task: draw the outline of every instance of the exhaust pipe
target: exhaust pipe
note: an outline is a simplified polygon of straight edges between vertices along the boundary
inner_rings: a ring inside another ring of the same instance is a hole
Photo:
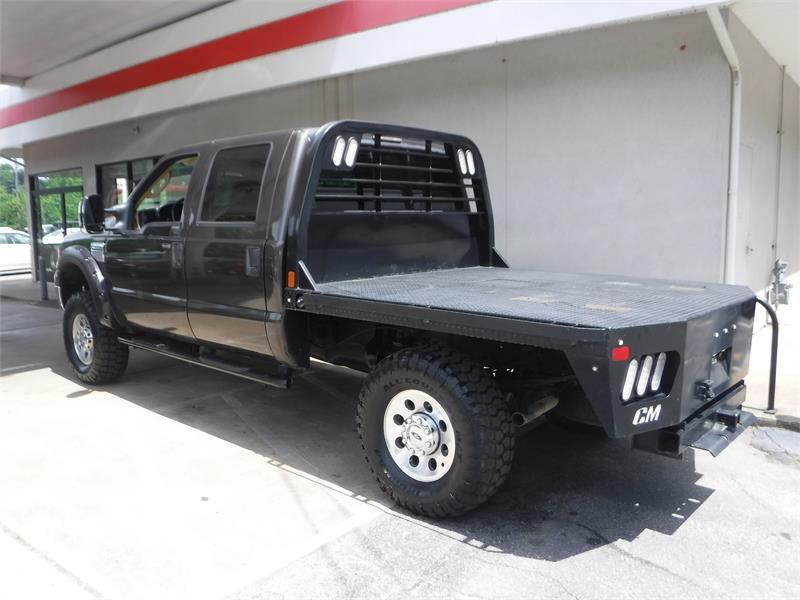
[[[524,427],[554,408],[559,402],[558,398],[551,395],[547,395],[532,402],[520,410],[512,414],[512,422],[519,428]]]

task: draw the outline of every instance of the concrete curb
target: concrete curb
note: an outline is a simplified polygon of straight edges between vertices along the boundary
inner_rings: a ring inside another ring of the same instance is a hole
[[[747,411],[752,412],[756,417],[757,425],[767,427],[776,427],[789,430],[800,433],[800,418],[795,416],[777,413],[773,414],[759,409],[744,407]]]

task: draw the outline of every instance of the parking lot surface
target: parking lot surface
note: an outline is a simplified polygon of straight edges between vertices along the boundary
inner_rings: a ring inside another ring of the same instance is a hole
[[[630,450],[621,442],[566,432],[544,425],[519,441],[512,476],[489,504],[462,518],[442,521],[424,520],[394,508],[379,491],[363,459],[355,428],[355,402],[361,377],[350,371],[320,365],[285,392],[145,353],[133,352],[128,372],[119,383],[90,390],[72,378],[63,352],[59,310],[50,304],[3,300],[0,312],[0,598],[214,599],[382,597],[501,598],[800,598],[800,434],[778,429],[752,428],[717,458],[689,451],[681,462]]]

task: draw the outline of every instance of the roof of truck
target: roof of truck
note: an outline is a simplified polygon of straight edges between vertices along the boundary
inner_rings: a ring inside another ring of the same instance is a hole
[[[375,130],[385,132],[406,132],[412,135],[422,136],[431,134],[451,138],[457,138],[467,141],[464,137],[457,134],[402,125],[354,120],[339,120],[337,121],[330,121],[317,126],[313,126],[290,128],[213,139],[182,147],[170,152],[166,156],[198,150],[208,145],[230,145],[238,143],[251,143],[281,135],[287,135],[301,132],[311,137],[319,133],[324,133],[331,129],[338,128],[356,128],[368,130]]]

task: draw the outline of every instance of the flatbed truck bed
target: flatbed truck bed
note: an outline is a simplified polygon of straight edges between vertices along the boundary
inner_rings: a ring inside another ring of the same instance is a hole
[[[682,322],[702,316],[710,311],[751,301],[754,296],[748,287],[716,284],[588,274],[572,274],[525,269],[478,266],[330,282],[317,285],[314,306],[325,307],[327,297],[371,302],[374,311],[380,311],[378,304],[390,315],[393,307],[405,306],[511,319],[544,325],[607,330]]]

